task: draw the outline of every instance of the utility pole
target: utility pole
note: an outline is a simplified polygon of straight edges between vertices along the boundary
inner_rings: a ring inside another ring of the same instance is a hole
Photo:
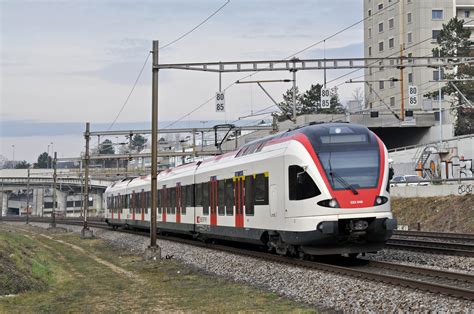
[[[4,183],[2,179],[1,186],[1,200],[0,217],[0,221],[2,218],[4,206],[4,201],[3,203],[4,197]]]
[[[296,123],[296,70],[296,65],[294,61],[293,63],[293,68],[294,69],[290,70],[293,74],[293,89],[292,98],[293,108],[293,115],[292,113],[293,118],[293,122]]]
[[[85,147],[84,164],[84,176],[83,211],[83,228],[81,231],[81,239],[89,239],[93,238],[93,232],[88,227],[87,216],[88,218],[89,196],[89,167],[90,155],[89,151],[90,133],[90,123],[87,121],[84,136],[86,143]]]
[[[57,158],[57,154],[58,153],[54,152],[53,167],[53,202],[52,215],[52,219],[51,228],[56,228],[56,196],[57,178],[57,163],[56,165]]]
[[[404,71],[403,62],[404,40],[405,33],[404,28],[404,5],[405,1],[403,0],[404,1],[399,1],[400,9],[399,19],[400,31],[400,36],[399,34],[400,42],[400,86],[401,102],[401,106],[400,119],[403,123],[405,117],[404,94]]]
[[[441,73],[441,67],[438,67],[438,96],[439,110],[439,114],[440,134],[440,145],[439,149],[443,148],[442,147],[443,139],[442,114],[442,95],[441,78],[442,80]]]
[[[29,202],[30,184],[30,168],[28,168],[27,171],[27,193],[26,191],[27,198],[26,215],[26,224],[29,224]]]
[[[161,250],[157,243],[157,193],[158,195],[157,186],[157,174],[158,136],[158,77],[159,71],[158,67],[159,61],[159,41],[154,40],[152,44],[152,113],[151,126],[152,132],[151,137],[152,141],[151,150],[151,206],[150,233],[150,244],[145,253],[145,259],[150,260],[157,260],[161,259]]]

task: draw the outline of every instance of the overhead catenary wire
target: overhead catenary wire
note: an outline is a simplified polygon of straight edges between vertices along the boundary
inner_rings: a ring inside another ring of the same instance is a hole
[[[165,45],[158,49],[161,50],[166,48],[172,45],[181,40],[196,30],[208,21],[230,3],[230,0],[228,0],[223,4],[216,10],[202,21],[194,27],[177,38],[173,40]],[[140,79],[144,69],[148,61],[151,52],[148,52],[144,63],[140,70],[136,79],[133,85],[122,106],[115,118],[107,130],[110,130],[114,125],[123,111],[128,102]]]

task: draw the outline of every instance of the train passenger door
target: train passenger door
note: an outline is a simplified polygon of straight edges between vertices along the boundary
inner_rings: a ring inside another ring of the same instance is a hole
[[[236,172],[234,188],[235,194],[235,226],[238,227],[242,228],[244,225],[244,216],[243,212],[245,200],[244,196],[244,192],[245,176],[243,176],[243,172],[239,171],[241,172]]]
[[[213,225],[217,225],[217,200],[218,182],[216,176],[212,176],[210,182],[210,208],[211,206],[210,215],[210,224]]]
[[[176,223],[180,223],[181,221],[181,216],[182,198],[182,190],[181,183],[177,183],[176,186]]]

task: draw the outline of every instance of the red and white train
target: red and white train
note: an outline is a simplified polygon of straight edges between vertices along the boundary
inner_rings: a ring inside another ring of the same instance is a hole
[[[310,125],[260,139],[247,144],[236,151],[197,162],[166,170],[158,174],[158,202],[157,231],[189,234],[203,239],[216,238],[245,242],[265,244],[280,254],[307,254],[312,255],[355,254],[380,250],[391,235],[396,226],[390,207],[388,157],[386,148],[380,139],[364,126],[345,123],[327,123]],[[148,229],[150,217],[150,176],[123,180],[112,185],[105,192],[108,224],[115,227],[122,226]]]

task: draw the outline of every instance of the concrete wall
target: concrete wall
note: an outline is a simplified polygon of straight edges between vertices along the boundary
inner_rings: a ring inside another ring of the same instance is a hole
[[[394,197],[412,198],[415,197],[433,197],[437,196],[460,195],[473,194],[474,185],[474,181],[466,181],[462,183],[445,184],[441,185],[417,186],[399,186],[391,188],[391,196]],[[474,204],[472,204],[472,208],[474,211]]]

